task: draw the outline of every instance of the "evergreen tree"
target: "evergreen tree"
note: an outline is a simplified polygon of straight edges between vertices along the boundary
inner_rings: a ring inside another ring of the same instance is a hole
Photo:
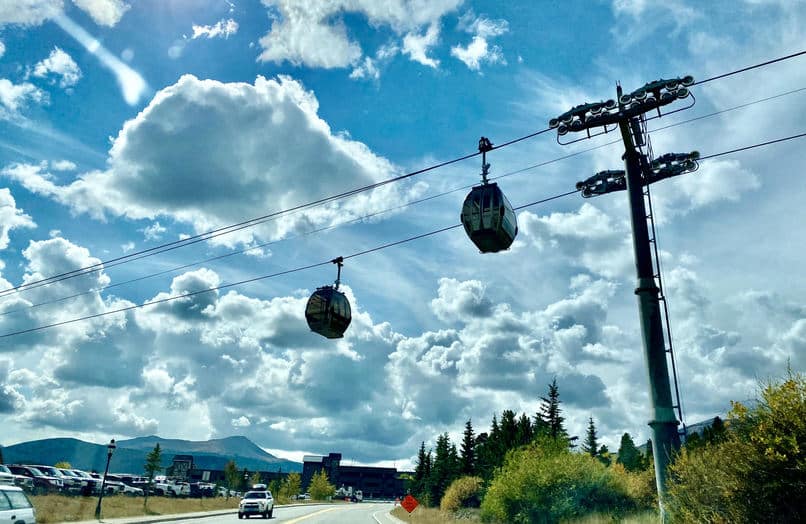
[[[475,440],[476,462],[476,474],[484,479],[491,479],[493,468],[491,464],[491,460],[489,450],[489,435],[485,432],[478,434]]]
[[[646,445],[646,453],[643,457],[641,466],[643,470],[650,468],[654,463],[654,457],[652,443],[651,439],[648,439]]]
[[[638,471],[643,469],[642,458],[641,453],[635,445],[633,440],[629,433],[626,433],[622,436],[618,453],[617,463],[622,464],[627,471]]]
[[[422,441],[414,471],[414,478],[412,482],[412,492],[416,498],[421,499],[427,492],[430,475],[431,463],[430,451],[426,452],[425,443]]]
[[[455,455],[455,446],[452,457],[450,440],[447,432],[437,437],[433,462],[431,469],[429,492],[430,498],[430,504],[434,506],[439,506],[442,497],[450,482],[455,470],[455,465],[458,461]]]
[[[227,499],[229,496],[229,490],[236,490],[240,482],[241,476],[237,468],[237,466],[234,460],[229,460],[225,466],[224,470],[224,474],[227,484],[228,490]]]
[[[598,451],[597,458],[606,466],[610,466],[612,462],[612,458],[608,448],[606,445],[602,445]]]
[[[476,443],[470,418],[466,423],[460,450],[461,450],[461,474],[468,476],[472,476],[476,474],[476,464],[477,460],[476,453]]]
[[[532,424],[530,419],[524,412],[518,420],[516,435],[516,446],[522,446],[528,444],[534,437]]]
[[[502,455],[505,455],[507,451],[514,449],[517,445],[517,424],[515,412],[508,409],[503,411],[500,424],[501,444]]]
[[[540,429],[542,434],[545,434],[554,439],[558,439],[565,440],[572,449],[576,445],[572,443],[577,440],[576,436],[570,438],[564,425],[564,418],[560,407],[559,392],[555,377],[549,387],[548,398],[541,397],[542,403],[537,417],[544,423]]]
[[[586,435],[586,438],[582,445],[582,450],[586,453],[595,458],[597,456],[599,448],[597,439],[596,430],[593,418],[591,416],[589,419],[589,424]]]
[[[155,474],[163,469],[161,463],[162,450],[158,441],[153,450],[146,455],[146,460],[144,466],[144,470],[145,474],[148,479],[148,483],[146,488],[144,491],[145,498],[144,499],[144,507],[146,507],[149,493]]]

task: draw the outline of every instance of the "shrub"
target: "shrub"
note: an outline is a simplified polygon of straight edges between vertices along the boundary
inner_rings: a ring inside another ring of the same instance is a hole
[[[468,477],[470,476],[457,479],[449,486],[442,499],[440,509],[444,511],[455,512],[461,508],[466,508],[470,507],[475,508],[480,506],[481,494],[483,483],[481,477]]]
[[[542,439],[526,447],[509,453],[503,466],[496,474],[482,503],[482,517],[485,521],[515,523],[553,523],[565,519],[579,517],[595,511],[619,515],[634,509],[636,505],[630,498],[625,477],[586,454],[571,453],[564,442]]]
[[[721,522],[806,522],[806,505],[802,504],[806,497],[806,379],[803,375],[790,373],[787,379],[778,384],[769,383],[763,387],[760,400],[753,408],[735,402],[729,415],[730,429],[721,441],[692,450],[683,450],[672,467],[667,506],[671,515],[678,521]]]

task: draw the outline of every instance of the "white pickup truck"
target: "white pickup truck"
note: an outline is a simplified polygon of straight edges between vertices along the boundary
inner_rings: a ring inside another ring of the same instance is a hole
[[[154,490],[156,494],[160,495],[178,497],[186,497],[190,495],[190,484],[186,482],[170,480],[162,480],[164,481],[159,481],[154,484]]]

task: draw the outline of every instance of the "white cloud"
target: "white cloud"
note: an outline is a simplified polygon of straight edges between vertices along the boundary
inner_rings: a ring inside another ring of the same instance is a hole
[[[380,72],[376,66],[374,60],[369,57],[364,57],[364,60],[355,67],[350,74],[349,77],[353,79],[363,79],[378,80],[380,77]]]
[[[122,0],[73,0],[73,3],[88,14],[94,20],[96,24],[111,27],[117,24],[130,6]]]
[[[50,164],[52,169],[58,171],[73,171],[77,168],[76,164],[66,159],[61,159],[63,160],[54,161]]]
[[[438,0],[426,2],[411,0],[262,0],[271,10],[274,19],[270,31],[258,41],[263,49],[259,57],[261,61],[289,62],[293,64],[313,67],[332,68],[355,66],[364,54],[360,45],[349,37],[346,27],[339,17],[344,14],[353,13],[365,15],[371,27],[388,26],[397,34],[412,34],[420,31],[423,27],[436,25],[442,16],[454,10],[461,4],[463,0]],[[424,53],[419,57],[426,60]]]
[[[64,0],[21,0],[13,2],[0,2],[0,27],[9,24],[16,24],[26,26],[34,26],[39,25],[48,20],[55,19],[63,15],[64,7]],[[74,4],[92,17],[96,24],[113,27],[130,7],[121,0],[73,0]]]
[[[88,213],[95,217],[126,216],[135,219],[152,219],[163,215],[193,225],[197,233],[240,221],[247,217],[265,215],[266,211],[289,207],[342,191],[344,187],[357,187],[389,177],[396,170],[387,160],[372,153],[366,145],[335,133],[318,115],[318,100],[298,82],[287,77],[269,80],[258,76],[254,85],[201,80],[188,75],[158,93],[146,109],[124,126],[110,150],[109,170],[84,173],[69,185],[57,186],[39,166],[18,165],[5,168],[2,173],[33,191],[69,205],[75,213]],[[339,221],[382,209],[401,197],[402,188],[383,188],[345,201],[290,215],[286,218],[218,238],[223,243],[250,242],[254,237],[279,238],[294,230]],[[151,190],[159,185],[159,193]]]
[[[245,416],[239,417],[231,420],[231,425],[236,428],[245,428],[251,426],[251,420]]]
[[[211,26],[207,26],[192,24],[193,34],[191,39],[195,39],[204,37],[210,39],[220,37],[227,38],[232,35],[237,33],[239,26],[235,20],[231,19],[222,20]]]
[[[34,228],[36,225],[31,217],[16,207],[16,202],[8,188],[0,188],[0,250],[7,248],[9,243],[9,232],[18,228]]]
[[[17,24],[26,26],[37,25],[60,14],[63,8],[63,0],[24,0],[15,2],[0,2],[0,27],[7,24]]]
[[[500,46],[489,44],[488,40],[506,33],[509,28],[508,22],[504,20],[493,20],[482,16],[476,18],[472,11],[465,14],[460,20],[459,28],[474,35],[472,41],[465,47],[457,45],[451,48],[451,55],[463,62],[472,70],[479,71],[483,63],[493,64],[500,63],[505,65],[506,61]]]
[[[81,70],[71,56],[58,47],[54,47],[49,56],[36,64],[32,73],[34,77],[44,78],[51,74],[60,77],[59,86],[63,88],[69,87],[75,85],[82,76]]]
[[[161,235],[168,230],[158,222],[154,222],[153,224],[141,230],[143,232],[145,240],[158,240],[163,236]]]
[[[439,64],[439,60],[432,59],[427,56],[429,49],[433,47],[438,43],[440,30],[439,24],[435,24],[430,25],[425,33],[421,35],[412,33],[406,34],[403,40],[402,52],[410,56],[412,60],[421,64],[434,68],[438,68]]]
[[[6,47],[5,49],[5,44],[0,39],[0,58],[2,58],[2,57],[5,53]]]
[[[9,118],[17,115],[19,110],[30,102],[37,103],[45,103],[48,99],[46,93],[27,81],[20,84],[14,84],[9,80],[4,78],[0,78],[0,118]]]

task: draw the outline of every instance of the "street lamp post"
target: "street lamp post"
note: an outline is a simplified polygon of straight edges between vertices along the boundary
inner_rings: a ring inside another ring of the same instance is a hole
[[[101,506],[103,497],[105,490],[105,485],[106,479],[108,472],[111,459],[113,453],[116,448],[115,440],[113,438],[107,446],[108,453],[107,456],[107,461],[104,474],[102,479],[102,483],[99,495],[97,506],[95,512],[95,518],[100,520],[101,516]]]

